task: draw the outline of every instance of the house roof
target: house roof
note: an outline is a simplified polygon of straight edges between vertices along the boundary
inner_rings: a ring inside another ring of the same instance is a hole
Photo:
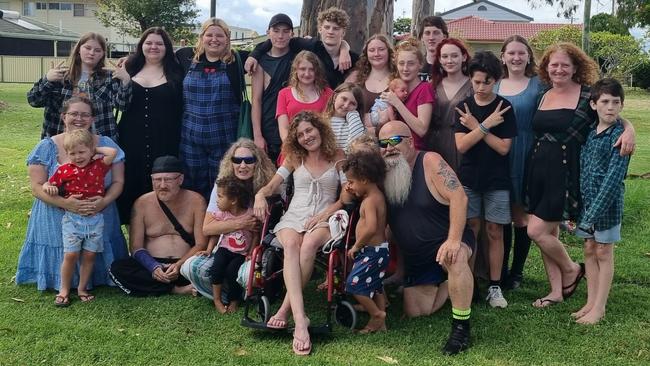
[[[487,0],[484,0],[477,3],[473,1],[467,4],[450,10],[443,13],[439,14],[439,16],[446,19],[450,18],[449,16],[453,13],[466,8],[478,5],[482,3],[495,7],[504,11],[525,19],[529,21],[533,21],[534,19],[521,13],[515,11]]]
[[[76,42],[81,36],[77,33],[29,18],[21,17],[7,17],[0,18],[0,37],[30,39],[69,41]]]
[[[448,29],[450,34],[473,42],[501,42],[510,36],[516,34],[528,39],[537,35],[540,31],[554,29],[567,25],[582,28],[582,24],[539,23],[496,22],[473,16],[469,16],[447,22]]]

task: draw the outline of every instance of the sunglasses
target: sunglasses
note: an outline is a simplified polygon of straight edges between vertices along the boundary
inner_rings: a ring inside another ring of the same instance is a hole
[[[240,164],[243,162],[247,165],[249,165],[254,164],[257,160],[258,159],[254,156],[241,157],[233,156],[232,156],[231,159],[232,163],[236,164]]]
[[[405,136],[397,135],[385,139],[381,139],[378,141],[380,148],[387,148],[388,146],[389,145],[394,147],[395,146],[399,144],[405,139],[411,137],[409,136]]]

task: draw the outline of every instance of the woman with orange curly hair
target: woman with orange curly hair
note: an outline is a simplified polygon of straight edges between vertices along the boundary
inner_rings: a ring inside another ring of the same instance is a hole
[[[317,56],[313,53],[309,51],[302,51],[296,55],[293,61],[288,82],[288,86],[280,90],[277,97],[276,118],[278,122],[280,137],[283,142],[286,140],[290,122],[298,112],[306,110],[319,112],[323,112],[329,99],[333,93],[332,89],[328,87],[325,72],[321,63]]]
[[[560,222],[567,219],[575,220],[580,211],[579,176],[579,160],[580,147],[597,118],[589,104],[590,94],[590,85],[596,81],[598,76],[598,65],[575,45],[568,43],[559,43],[548,47],[540,61],[539,74],[541,81],[551,87],[542,96],[531,125],[536,138],[528,162],[528,172],[525,184],[527,209],[530,214],[528,234],[540,248],[551,289],[550,293],[534,301],[533,306],[540,308],[561,302],[573,294],[584,275],[584,265],[574,262],[569,256],[558,236]],[[621,144],[621,154],[629,154],[634,146],[634,131],[630,124],[626,122],[626,130],[617,143]]]
[[[311,276],[317,251],[330,237],[330,232],[327,222],[328,216],[338,208],[337,189],[344,180],[339,164],[344,157],[341,150],[337,150],[334,134],[328,124],[315,112],[305,111],[296,115],[289,128],[287,137],[282,147],[285,160],[269,183],[258,191],[255,197],[254,212],[259,219],[263,218],[267,210],[266,198],[276,191],[293,172],[294,186],[294,195],[287,211],[273,230],[284,249],[284,279],[287,293],[280,308],[267,324],[267,328],[284,329],[288,327],[288,316],[292,313],[295,325],[293,349],[296,354],[305,355],[311,351],[311,343],[308,331],[309,321],[305,313],[303,298],[303,288]]]
[[[395,62],[397,69],[399,78],[408,84],[408,95],[404,101],[400,100],[394,92],[390,91],[385,91],[381,93],[381,98],[391,105],[399,115],[398,119],[406,123],[412,131],[413,141],[417,150],[425,150],[425,144],[424,137],[428,130],[432,115],[434,101],[435,101],[433,89],[431,84],[425,81],[421,81],[419,77],[419,72],[426,61],[425,57],[420,48],[419,42],[413,37],[399,43],[395,48]]]

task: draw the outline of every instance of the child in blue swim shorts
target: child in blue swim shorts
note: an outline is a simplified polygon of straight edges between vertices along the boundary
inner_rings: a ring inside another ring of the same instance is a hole
[[[356,242],[348,251],[348,256],[355,261],[346,284],[346,292],[350,293],[363,306],[370,316],[369,323],[359,332],[363,334],[386,330],[385,313],[386,299],[383,292],[382,281],[389,262],[388,246],[385,235],[387,209],[383,192],[379,188],[385,177],[385,164],[379,153],[362,150],[349,155],[343,166],[347,179],[346,191],[361,200],[360,211],[360,216],[356,226]]]

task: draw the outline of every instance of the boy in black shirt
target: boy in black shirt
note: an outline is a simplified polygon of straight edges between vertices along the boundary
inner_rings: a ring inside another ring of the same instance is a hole
[[[503,297],[500,286],[500,280],[504,252],[503,235],[503,225],[511,223],[509,195],[510,186],[509,161],[508,155],[512,138],[517,135],[515,115],[508,101],[494,93],[494,85],[502,77],[502,69],[498,58],[491,51],[483,51],[475,54],[469,65],[469,73],[472,83],[474,94],[456,107],[457,117],[455,138],[458,151],[464,155],[459,170],[459,177],[468,197],[468,207],[467,211],[468,223],[477,237],[479,231],[482,216],[485,220],[488,237],[489,269],[490,285],[487,300],[492,307],[507,308],[507,302]]]

